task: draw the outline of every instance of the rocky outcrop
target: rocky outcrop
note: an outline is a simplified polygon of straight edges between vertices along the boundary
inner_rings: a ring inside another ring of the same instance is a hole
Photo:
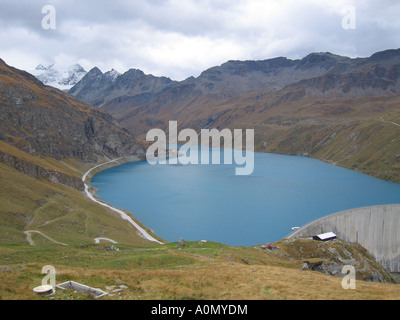
[[[79,83],[70,89],[69,93],[84,101],[88,102],[96,106],[103,104],[104,100],[100,99],[102,92],[108,88],[112,85],[116,78],[111,72],[109,73],[103,74],[99,68],[95,67],[88,72],[81,80]]]
[[[362,268],[364,272],[360,273],[360,263],[353,259],[351,262],[354,264],[344,264],[343,262],[332,260],[334,261],[324,261],[320,260],[315,262],[304,261],[304,265],[299,270],[306,270],[320,272],[325,274],[339,277],[343,277],[347,273],[343,273],[343,268],[349,265],[354,266],[356,271],[358,267],[359,274],[360,274],[359,279],[365,281],[378,282],[387,283],[396,282],[395,278],[387,272],[383,270],[378,270],[374,268]]]
[[[267,252],[271,255],[278,255],[287,259],[299,261],[304,264],[299,270],[320,272],[329,275],[340,277],[344,277],[347,273],[343,272],[343,267],[348,266],[354,267],[356,279],[365,281],[389,283],[397,283],[397,279],[388,271],[364,248],[358,244],[345,241],[339,238],[327,241],[320,241],[302,238],[304,239],[288,239],[277,242],[279,249],[272,252]]]
[[[76,177],[71,176],[54,170],[50,170],[41,166],[37,165],[33,163],[5,153],[0,151],[0,162],[9,166],[33,178],[38,179],[43,179],[51,182],[58,183],[83,191],[84,189],[84,184],[82,180]]]
[[[79,83],[70,89],[69,93],[86,102],[96,106],[102,106],[116,99],[127,99],[137,97],[139,101],[146,99],[146,102],[157,96],[165,88],[174,82],[170,79],[165,77],[159,77],[144,74],[141,70],[135,69],[131,69],[121,75],[114,70],[112,70],[103,74],[96,66],[86,74]]]

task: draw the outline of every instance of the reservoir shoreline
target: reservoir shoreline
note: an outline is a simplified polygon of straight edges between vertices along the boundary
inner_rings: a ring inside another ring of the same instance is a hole
[[[88,176],[92,177],[98,173],[107,169],[121,165],[130,162],[139,162],[144,160],[137,157],[122,157],[124,158],[116,159],[108,163],[104,163],[97,166],[93,167]],[[290,155],[289,156],[305,158],[316,160],[331,166],[339,168],[348,170],[355,173],[363,174],[372,178],[392,183],[392,182],[374,177],[355,170],[348,169],[348,168],[339,166],[320,159],[314,158],[307,156],[302,156]],[[321,212],[320,219],[326,216],[342,210],[349,209],[355,209],[361,206],[349,206],[339,210],[326,210],[328,213]],[[297,226],[301,226],[305,224],[310,223],[316,219],[312,218],[303,223],[294,223],[290,225],[290,227]],[[130,212],[135,212],[135,209],[116,204],[118,207],[122,206],[126,212],[129,212],[133,217],[134,215]],[[209,240],[223,243],[227,243],[228,240],[224,241],[219,240],[214,237],[210,237]],[[163,234],[162,237],[168,239],[166,242],[172,241],[167,235]],[[189,232],[189,234],[181,235],[186,239],[191,237]],[[283,156],[287,156],[289,155],[276,154],[272,154],[270,155]],[[147,228],[151,233],[155,235],[156,233],[150,229]],[[240,232],[244,234],[247,232],[243,230]],[[262,152],[258,154],[267,154],[269,153]],[[233,245],[243,245],[241,244],[230,244]],[[286,233],[280,239],[285,237]],[[162,238],[158,236],[158,240]],[[198,236],[194,235],[197,239]],[[99,195],[97,199],[100,199]],[[176,236],[172,237],[176,239]],[[140,211],[140,208],[137,209]],[[207,211],[204,212],[207,214]],[[157,226],[154,227],[157,229]],[[141,224],[144,226],[145,224]],[[363,204],[360,205],[363,206]],[[253,244],[256,245],[256,243]]]
[[[115,212],[120,215],[121,218],[128,221],[132,225],[133,225],[143,238],[150,241],[154,242],[158,244],[163,244],[167,242],[157,236],[151,231],[147,231],[148,228],[141,224],[137,219],[131,212],[119,209],[112,206],[101,200],[96,199],[94,190],[90,183],[93,176],[100,172],[113,167],[119,166],[126,163],[133,162],[144,161],[138,157],[134,156],[129,156],[110,160],[106,162],[98,164],[86,171],[82,177],[82,180],[84,184],[84,192],[88,198],[94,202]]]

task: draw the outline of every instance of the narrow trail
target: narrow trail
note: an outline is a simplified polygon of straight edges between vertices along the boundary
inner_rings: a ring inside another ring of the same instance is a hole
[[[26,236],[26,240],[28,241],[29,245],[34,246],[35,246],[35,244],[33,240],[32,241],[31,233],[26,231],[24,231],[24,233]]]
[[[106,241],[116,244],[117,244],[119,243],[111,239],[107,238],[99,237],[100,238],[95,238],[94,240],[96,244],[100,243],[100,241]]]
[[[382,116],[381,115],[380,119],[383,123],[384,122],[392,124],[396,126],[400,127],[400,124],[395,123],[395,122],[384,120],[384,117]]]
[[[68,246],[68,244],[62,243],[55,240],[50,237],[39,231],[34,230],[30,230],[28,231],[24,231],[24,233],[28,242],[31,246],[35,246],[35,244],[31,236],[32,233],[34,233],[38,234],[42,236],[48,240],[58,245],[67,246]]]
[[[119,158],[117,159],[111,160],[102,164],[94,166],[94,167],[89,170],[83,175],[82,180],[84,183],[85,190],[84,191],[88,198],[94,202],[112,210],[120,215],[122,219],[126,220],[130,223],[140,232],[143,237],[144,238],[150,241],[155,242],[160,244],[164,244],[163,243],[153,237],[145,230],[140,226],[129,216],[126,213],[119,209],[113,207],[109,205],[94,198],[94,196],[90,193],[89,188],[85,181],[89,173],[93,171],[93,170],[97,168],[113,162],[117,162],[117,161],[122,159],[123,158]]]

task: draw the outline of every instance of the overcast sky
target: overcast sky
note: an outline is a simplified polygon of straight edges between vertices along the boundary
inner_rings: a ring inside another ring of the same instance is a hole
[[[87,71],[96,65],[104,72],[113,68],[122,73],[133,67],[158,76],[167,76],[175,80],[182,80],[190,76],[197,76],[206,69],[223,63],[229,60],[258,60],[284,56],[294,59],[303,57],[312,52],[330,52],[352,57],[366,57],[378,51],[400,47],[400,0],[220,0],[22,0],[0,0],[0,57],[8,64],[24,70],[34,69],[39,63],[65,65],[80,63]],[[42,7],[52,5],[55,10],[55,29],[43,29],[43,21],[49,25],[49,12],[42,13]]]

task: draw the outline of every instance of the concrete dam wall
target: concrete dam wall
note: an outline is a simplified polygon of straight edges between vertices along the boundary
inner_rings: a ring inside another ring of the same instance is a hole
[[[400,204],[395,205],[386,205],[358,208],[335,213],[316,220],[291,233],[287,238],[295,238],[308,237],[327,232],[333,232],[340,238],[346,241],[360,244],[372,254],[378,262],[382,264],[389,272],[400,272]]]

